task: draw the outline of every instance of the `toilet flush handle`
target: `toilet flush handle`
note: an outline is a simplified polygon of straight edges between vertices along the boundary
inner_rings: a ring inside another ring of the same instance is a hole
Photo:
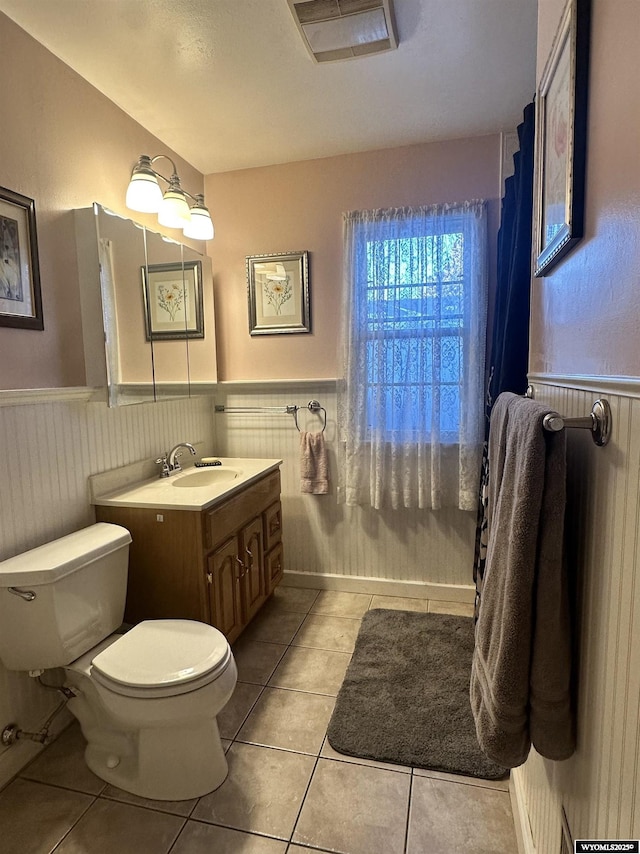
[[[33,591],[25,590],[15,587],[8,587],[9,592],[20,597],[26,601],[29,602],[33,601],[36,597],[36,593]]]

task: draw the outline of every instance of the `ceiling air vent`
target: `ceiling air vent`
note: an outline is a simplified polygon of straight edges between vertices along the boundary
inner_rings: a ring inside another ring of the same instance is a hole
[[[287,0],[309,52],[317,62],[323,62],[348,59],[395,49],[398,44],[394,25],[391,0]]]

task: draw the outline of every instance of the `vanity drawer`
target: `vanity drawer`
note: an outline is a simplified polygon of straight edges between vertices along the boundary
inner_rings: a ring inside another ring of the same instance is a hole
[[[280,473],[277,469],[225,502],[220,506],[207,512],[205,522],[205,545],[208,551],[214,547],[240,528],[250,519],[279,500],[280,492]]]
[[[269,551],[276,543],[280,542],[282,535],[282,510],[280,501],[277,501],[266,510],[263,515],[264,522],[265,550]]]
[[[283,548],[282,543],[278,543],[275,547],[268,552],[265,557],[265,569],[266,589],[267,595],[270,595],[283,578]]]

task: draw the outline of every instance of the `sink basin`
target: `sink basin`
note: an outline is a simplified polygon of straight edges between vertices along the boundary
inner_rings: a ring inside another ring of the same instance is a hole
[[[180,488],[189,488],[208,487],[227,482],[233,481],[242,475],[242,471],[238,469],[223,467],[214,468],[187,473],[178,477],[170,483],[172,486]]]

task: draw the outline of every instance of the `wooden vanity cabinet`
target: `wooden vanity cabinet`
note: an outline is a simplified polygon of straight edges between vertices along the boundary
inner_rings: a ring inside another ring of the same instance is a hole
[[[283,559],[282,534],[282,512],[279,499],[263,513],[263,523],[266,541],[265,546],[265,578],[268,596],[283,579]]]
[[[280,472],[276,469],[213,508],[203,512],[96,506],[97,520],[121,524],[132,533],[125,621],[134,623],[144,619],[179,618],[200,620],[216,626],[233,642],[266,601],[282,578],[282,530],[280,496]]]

